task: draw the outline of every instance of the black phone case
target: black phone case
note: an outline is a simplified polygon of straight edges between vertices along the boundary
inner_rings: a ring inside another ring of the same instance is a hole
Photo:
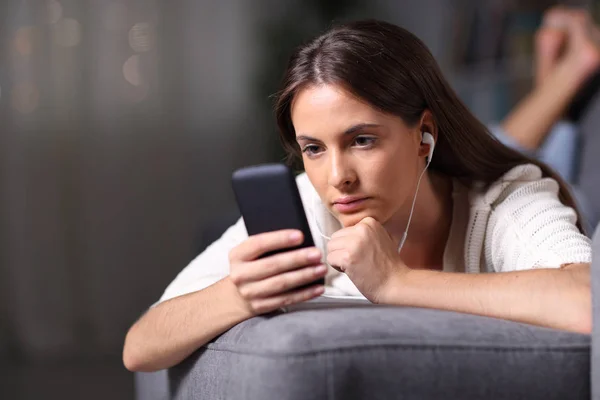
[[[237,203],[244,221],[249,236],[261,233],[286,229],[296,229],[303,232],[304,240],[302,245],[263,254],[261,258],[275,254],[279,252],[314,246],[314,242],[306,216],[294,175],[286,165],[276,163],[245,167],[234,172],[232,178],[232,184]],[[299,289],[311,286],[315,284],[324,284],[324,279],[319,279],[311,283],[295,289]]]

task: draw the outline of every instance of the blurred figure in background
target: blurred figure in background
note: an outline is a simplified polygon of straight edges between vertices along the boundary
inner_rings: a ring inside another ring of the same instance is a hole
[[[600,30],[593,22],[589,14],[584,10],[561,7],[555,7],[546,12],[542,25],[537,33],[535,43],[535,74],[534,89],[512,111],[504,120],[500,126],[493,126],[492,131],[502,142],[528,155],[539,159],[555,169],[571,186],[584,218],[589,233],[598,222],[600,204],[592,204],[578,186],[578,172],[576,168],[580,155],[580,137],[576,123],[568,114],[568,109],[577,95],[600,67]]]

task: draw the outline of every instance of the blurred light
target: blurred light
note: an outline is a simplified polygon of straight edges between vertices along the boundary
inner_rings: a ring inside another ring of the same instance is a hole
[[[38,106],[40,96],[37,87],[30,81],[16,84],[13,88],[11,95],[11,103],[13,108],[17,111],[23,114],[27,114],[33,112]]]
[[[111,31],[117,31],[126,29],[127,23],[127,14],[128,10],[125,4],[114,2],[106,5],[103,21],[106,28]]]
[[[81,42],[82,30],[80,23],[74,19],[68,18],[60,19],[54,26],[53,35],[54,33],[54,41],[59,45],[65,47],[70,47],[77,46]]]
[[[140,55],[135,54],[131,56],[123,65],[123,73],[125,80],[131,85],[123,85],[123,95],[129,102],[138,103],[145,99],[149,92],[149,87],[141,72]]]
[[[46,22],[50,24],[54,24],[58,22],[62,16],[63,12],[62,5],[56,0],[48,0],[46,6],[47,4],[47,9]]]
[[[16,31],[13,44],[16,50],[20,55],[24,56],[28,56],[32,54],[33,50],[33,45],[35,33],[35,28],[30,26],[21,27]]]
[[[123,64],[123,74],[126,80],[131,84],[135,86],[140,86],[142,83],[142,77],[140,72],[139,63],[139,55],[133,55]]]
[[[145,52],[151,50],[154,44],[154,32],[153,27],[150,23],[142,22],[134,25],[129,32],[129,43],[132,49],[136,52]]]

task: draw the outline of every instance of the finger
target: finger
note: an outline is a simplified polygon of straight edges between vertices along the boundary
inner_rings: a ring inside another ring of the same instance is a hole
[[[329,253],[341,250],[345,250],[349,248],[356,248],[360,242],[357,238],[357,234],[353,234],[355,235],[335,238],[333,238],[327,243],[326,248],[328,255]]]
[[[358,223],[362,223],[365,224],[369,226],[375,226],[379,224],[380,226],[380,223],[374,218],[369,216],[364,218]]]
[[[251,236],[242,243],[234,248],[230,253],[230,262],[241,261],[251,261],[258,258],[262,255],[271,251],[283,249],[300,245],[304,241],[302,232],[297,230],[281,230],[277,231],[264,233]]]
[[[230,277],[234,283],[238,284],[257,281],[306,266],[314,265],[320,262],[322,257],[322,253],[317,247],[310,247],[281,253],[251,262],[245,263],[239,268],[232,268]]]
[[[571,41],[576,40],[580,40],[592,37],[592,31],[593,25],[590,18],[589,14],[582,10],[570,10],[567,19],[566,17],[562,23],[566,26],[563,27],[569,32],[569,38]]]
[[[324,277],[327,271],[327,267],[322,264],[315,266],[307,267],[297,270],[280,274],[263,280],[246,284],[239,288],[240,295],[244,298],[248,300],[259,298],[266,298],[285,293],[301,286],[313,282],[317,279]]]
[[[377,226],[378,222],[375,220],[371,218],[367,218],[363,220],[358,224],[357,225],[357,232],[360,237],[366,237],[371,234],[377,232]]]
[[[566,19],[570,17],[570,12],[564,7],[560,6],[556,6],[551,8],[545,12],[542,21],[542,26],[547,27],[559,29],[566,29]]]
[[[341,272],[345,272],[347,266],[350,265],[350,253],[346,250],[339,250],[333,251],[328,253],[327,258],[327,263],[335,269]]]
[[[362,227],[366,227],[368,231],[379,234],[386,234],[388,233],[384,226],[377,220],[371,217],[366,217],[368,218],[362,219],[360,224]]]
[[[345,272],[344,269],[343,271],[341,267],[334,265],[329,264],[331,267],[339,272],[343,273]]]
[[[572,22],[572,24],[583,25],[591,25],[592,23],[591,15],[585,9],[581,8],[573,8],[569,10],[569,15],[570,19]]]
[[[313,285],[311,287],[290,293],[286,294],[263,299],[259,299],[253,300],[250,304],[252,308],[257,314],[261,314],[272,311],[281,307],[287,306],[303,302],[319,296],[324,293],[324,287],[321,285]]]
[[[371,235],[375,235],[381,238],[381,237],[385,237],[392,241],[396,241],[395,240],[388,230],[377,220],[372,218],[371,219],[365,222],[365,224],[368,228],[367,234],[370,230]]]
[[[352,235],[355,233],[356,225],[352,225],[354,226],[347,227],[334,232],[331,236],[331,241],[335,238],[340,238]]]

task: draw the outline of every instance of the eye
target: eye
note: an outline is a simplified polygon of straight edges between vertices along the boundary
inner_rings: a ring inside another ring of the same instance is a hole
[[[354,143],[359,147],[368,147],[372,146],[375,142],[377,138],[365,136],[359,136],[354,139]]]
[[[320,150],[320,146],[312,144],[308,145],[307,145],[302,148],[302,153],[306,153],[309,156],[313,156],[317,154]]]

